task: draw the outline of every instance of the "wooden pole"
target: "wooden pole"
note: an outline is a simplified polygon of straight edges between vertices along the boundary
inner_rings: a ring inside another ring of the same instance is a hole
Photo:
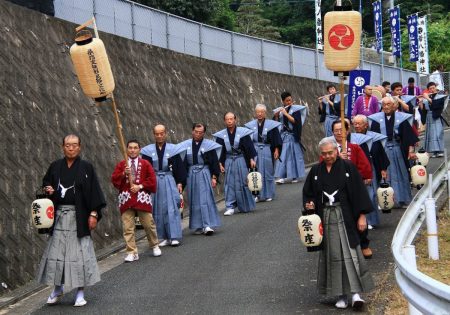
[[[111,94],[112,108],[115,117],[117,129],[117,134],[119,139],[119,143],[121,147],[121,149],[126,165],[128,165],[128,157],[124,139],[122,131],[123,128],[121,123],[116,104],[113,94]],[[128,179],[130,183],[130,188],[133,183],[131,174],[132,173],[128,174]]]
[[[342,152],[347,152],[346,147],[347,131],[345,125],[345,99],[344,92],[345,92],[344,88],[344,84],[345,78],[343,72],[339,72],[340,86],[340,114],[342,133],[342,141],[341,145],[342,149]]]

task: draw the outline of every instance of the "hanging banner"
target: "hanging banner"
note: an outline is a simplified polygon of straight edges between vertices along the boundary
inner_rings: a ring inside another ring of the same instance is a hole
[[[390,24],[391,36],[392,54],[396,56],[401,56],[400,27],[400,9],[399,7],[395,7],[389,10]]]
[[[417,13],[407,17],[408,36],[409,40],[409,60],[412,61],[418,61],[419,56],[418,45],[418,40],[417,21],[418,17]]]
[[[372,3],[373,7],[374,19],[374,26],[376,41],[376,49],[379,54],[383,49],[382,34],[382,5],[381,0],[377,0],[376,2]]]
[[[315,0],[315,10],[316,30],[316,46],[318,50],[323,50],[324,48],[323,37],[322,26],[321,7],[321,0]]]
[[[428,50],[427,27],[427,21],[426,16],[417,18],[418,28],[418,46],[419,44],[418,50],[419,58],[417,64],[417,72],[424,74],[429,74],[429,61]]]
[[[371,71],[369,70],[355,70],[351,71],[350,70],[349,83],[348,106],[347,113],[351,113],[355,102],[358,97],[363,94],[364,87],[367,85],[370,85],[370,81]]]

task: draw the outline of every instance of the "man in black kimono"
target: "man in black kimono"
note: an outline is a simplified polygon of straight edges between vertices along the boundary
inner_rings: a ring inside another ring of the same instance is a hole
[[[87,303],[84,297],[84,286],[92,285],[100,280],[100,275],[97,263],[92,240],[90,236],[91,231],[96,228],[98,220],[102,217],[101,209],[106,206],[105,199],[92,164],[80,158],[81,142],[78,136],[71,134],[64,137],[62,147],[65,157],[55,161],[51,164],[44,177],[43,182],[44,189],[53,201],[55,208],[55,220],[50,232],[51,236],[41,261],[38,273],[38,282],[48,285],[56,285],[46,304],[55,304],[63,294],[63,285],[72,288],[78,288],[74,306],[83,306]]]
[[[370,291],[373,287],[373,282],[366,265],[360,246],[360,240],[358,231],[364,231],[367,227],[365,214],[373,210],[367,191],[357,168],[352,162],[341,159],[338,155],[337,144],[333,136],[320,140],[319,148],[323,161],[312,167],[306,179],[303,189],[303,202],[306,213],[315,213],[321,217],[323,228],[323,236],[322,247],[319,259],[318,286],[320,294],[339,296],[336,307],[345,309],[348,305],[348,294],[352,293],[352,305],[354,309],[359,309],[365,304],[358,293]]]

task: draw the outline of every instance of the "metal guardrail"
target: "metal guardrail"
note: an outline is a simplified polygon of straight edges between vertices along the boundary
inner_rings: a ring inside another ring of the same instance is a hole
[[[145,43],[201,58],[207,59],[237,66],[333,82],[338,82],[338,78],[324,66],[324,55],[322,51],[297,46],[250,36],[221,29],[190,20],[126,0],[54,0],[55,17],[78,24],[82,24],[94,16],[98,27],[101,31]],[[412,71],[362,60],[361,65],[363,69],[371,70],[371,84],[379,84],[383,81],[396,82],[404,82],[410,77],[415,77],[415,82],[419,82],[419,76],[417,72]]]
[[[414,268],[413,269],[403,255],[403,251],[404,247],[410,245],[413,241],[425,218],[425,210],[424,205],[425,201],[428,197],[429,183],[427,183],[414,198],[410,205],[399,222],[396,230],[394,234],[391,247],[396,265],[395,273],[397,282],[407,300],[418,310],[424,314],[436,315],[443,314],[450,314],[450,286],[433,279]],[[447,169],[444,162],[433,175],[432,187],[433,195],[438,195],[442,193],[448,193],[445,189],[445,182],[447,179]]]

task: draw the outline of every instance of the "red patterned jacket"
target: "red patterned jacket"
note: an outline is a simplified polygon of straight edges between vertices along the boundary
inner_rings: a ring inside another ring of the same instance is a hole
[[[134,194],[130,190],[130,183],[124,173],[125,167],[125,160],[123,160],[117,164],[111,178],[111,180],[115,188],[119,189],[118,201],[121,213],[131,208],[137,209],[141,211],[152,212],[152,202],[151,193],[156,193],[156,177],[153,168],[150,163],[146,160],[138,158],[136,173],[135,184],[139,184],[143,185],[143,189]]]

